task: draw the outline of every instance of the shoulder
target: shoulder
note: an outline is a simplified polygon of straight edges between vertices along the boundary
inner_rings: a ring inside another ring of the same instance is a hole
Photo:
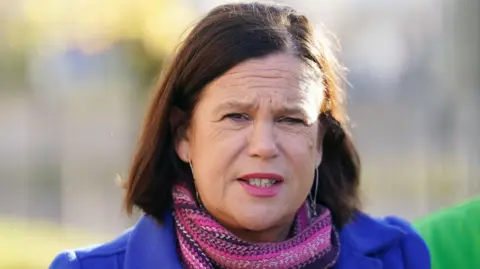
[[[396,228],[400,230],[403,235],[399,239],[399,246],[402,251],[402,255],[406,268],[430,268],[430,254],[427,245],[425,241],[413,226],[413,225],[405,220],[398,217],[393,216],[389,216],[381,220],[386,224]]]
[[[84,269],[82,268],[97,269],[103,268],[108,269],[113,268],[117,269],[122,264],[117,262],[123,259],[128,241],[131,231],[127,230],[126,232],[112,241],[103,244],[93,245],[86,247],[73,250],[67,250],[63,251],[56,256],[51,264],[50,263],[49,269]]]
[[[428,244],[431,253],[432,263],[436,268],[480,268],[480,256],[473,253],[472,250],[478,249],[478,242],[480,242],[480,215],[480,195],[478,197],[459,204],[436,212],[417,220],[414,224]]]
[[[161,222],[150,216],[144,216],[131,228],[114,240],[108,243],[80,249],[65,251],[57,255],[48,269],[121,269],[152,268],[159,264],[170,269],[181,269],[181,264],[177,254],[175,232],[173,222],[173,217],[171,212],[165,212]]]
[[[363,213],[358,213],[353,220],[340,231],[340,237],[343,244],[342,248],[350,248],[354,251],[367,255],[377,257],[385,264],[403,264],[405,268],[416,268],[421,269],[426,268],[430,268],[430,255],[426,243],[412,225],[407,221],[401,218],[394,216],[390,216],[379,218],[373,217]],[[390,268],[396,266],[386,266]]]
[[[443,231],[452,230],[460,232],[464,230],[466,226],[471,225],[475,227],[480,223],[480,206],[480,196],[454,206],[435,212],[420,219],[415,222],[415,227],[417,227],[422,234],[427,234],[427,231]]]

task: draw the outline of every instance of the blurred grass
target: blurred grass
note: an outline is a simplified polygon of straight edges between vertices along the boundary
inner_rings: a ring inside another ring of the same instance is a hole
[[[20,220],[0,218],[0,269],[46,269],[56,255],[63,249],[76,248],[83,246],[106,241],[110,237],[103,235],[97,235],[71,229],[65,229],[58,225],[42,222],[28,222]]]

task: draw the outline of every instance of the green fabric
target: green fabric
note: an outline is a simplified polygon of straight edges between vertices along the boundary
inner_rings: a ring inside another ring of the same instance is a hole
[[[469,201],[453,207],[445,209],[422,218],[413,223],[416,228],[426,241],[431,254],[432,265],[432,269],[480,269],[480,196]]]

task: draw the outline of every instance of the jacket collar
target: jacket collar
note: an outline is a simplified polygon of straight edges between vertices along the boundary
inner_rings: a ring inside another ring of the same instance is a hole
[[[182,269],[177,253],[176,246],[175,231],[173,225],[173,219],[172,212],[169,211],[164,215],[162,224],[159,224],[152,216],[142,216],[136,225],[132,230],[127,245],[125,256],[124,269],[135,269],[140,268],[144,269],[157,268]]]
[[[377,255],[382,251],[395,244],[403,237],[403,231],[397,227],[390,225],[385,221],[380,219],[375,219],[359,212],[350,223],[343,227],[340,233],[341,250],[340,254],[339,261],[335,267],[337,269],[348,269],[352,268],[361,269],[380,269],[384,268],[382,259]]]
[[[362,213],[358,213],[352,221],[341,229],[339,233],[341,245],[340,257],[334,269],[383,269],[382,260],[374,255],[398,242],[403,234],[402,230],[384,221],[374,219]],[[167,212],[163,217],[163,221],[161,225],[151,216],[143,216],[132,230],[127,245],[125,257],[125,269],[145,268],[143,269],[156,268],[182,269],[177,253],[176,242],[176,235],[173,222],[173,217],[171,212]]]

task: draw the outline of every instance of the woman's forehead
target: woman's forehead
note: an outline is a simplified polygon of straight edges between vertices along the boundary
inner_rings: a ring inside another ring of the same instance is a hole
[[[275,54],[264,58],[248,60],[234,67],[208,85],[205,90],[204,97],[212,95],[245,99],[266,97],[271,98],[273,96],[282,97],[287,101],[295,101],[295,99],[302,99],[308,96],[315,95],[323,93],[323,84],[320,77],[308,66],[296,57],[286,54]]]
[[[216,79],[213,83],[227,83],[230,81],[241,80],[247,78],[253,79],[270,78],[281,78],[296,81],[294,80],[300,81],[308,79],[306,78],[312,79],[312,68],[299,58],[293,55],[285,53],[276,53],[260,58],[255,58],[247,60],[235,66]]]

